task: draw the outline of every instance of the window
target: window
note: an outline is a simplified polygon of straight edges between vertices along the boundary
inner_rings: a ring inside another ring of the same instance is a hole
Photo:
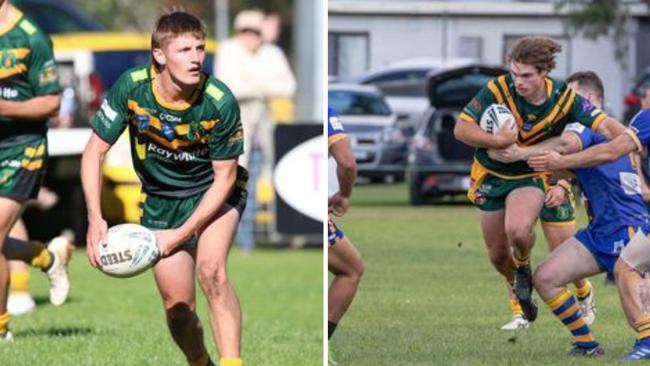
[[[360,74],[368,68],[369,61],[368,50],[369,37],[367,33],[329,33],[328,38],[328,74],[332,76],[337,76],[341,80],[349,79]]]
[[[386,116],[391,114],[390,109],[381,97],[375,94],[342,90],[331,90],[328,94],[328,104],[338,115],[382,115]]]
[[[371,84],[377,86],[387,96],[399,96],[422,97],[426,95],[426,75],[432,68],[421,68],[415,69],[392,71],[379,74],[369,77],[362,84]]]

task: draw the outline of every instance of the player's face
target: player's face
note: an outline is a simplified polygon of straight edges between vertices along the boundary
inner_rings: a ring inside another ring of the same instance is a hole
[[[595,106],[602,109],[602,101],[597,94],[591,91],[586,88],[581,88],[577,82],[572,82],[567,85],[577,93],[577,94],[586,99],[590,102]]]
[[[198,38],[191,34],[185,34],[172,39],[164,49],[165,67],[172,77],[185,85],[194,85],[198,84],[200,80],[202,67],[205,57],[205,40]]]
[[[510,73],[513,79],[516,90],[518,94],[525,98],[533,97],[539,93],[545,86],[545,78],[547,74],[545,71],[540,72],[535,66],[512,61],[510,64]]]

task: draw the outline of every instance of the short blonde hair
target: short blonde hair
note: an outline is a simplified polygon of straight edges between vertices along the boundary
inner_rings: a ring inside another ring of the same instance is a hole
[[[173,39],[184,34],[191,34],[198,39],[205,39],[207,35],[206,25],[200,19],[186,12],[176,10],[160,16],[157,22],[151,37],[151,44],[152,50],[155,48],[162,49]],[[152,62],[159,71],[161,67],[152,56]]]

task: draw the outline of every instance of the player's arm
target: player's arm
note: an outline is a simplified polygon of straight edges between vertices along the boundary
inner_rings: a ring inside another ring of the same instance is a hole
[[[83,152],[81,162],[81,179],[87,211],[88,225],[88,229],[86,239],[86,248],[88,259],[93,267],[99,267],[100,263],[97,249],[100,242],[105,239],[107,228],[107,224],[102,215],[101,208],[102,168],[102,163],[111,145],[102,139],[94,132],[93,132]]]
[[[637,152],[629,153],[630,160],[635,171],[640,179],[640,184],[642,196],[645,202],[650,202],[650,186],[649,188],[644,174],[641,167],[642,163],[641,155]]]
[[[603,121],[598,124],[595,131],[602,135],[609,140],[612,140],[620,135],[625,131],[626,127],[621,123],[617,120],[609,116],[606,116]]]
[[[517,161],[524,161],[528,159],[532,156],[540,154],[549,151],[556,151],[561,154],[566,154],[572,152],[571,148],[574,142],[574,139],[564,135],[554,137],[533,145],[527,146],[521,146],[514,144],[502,149],[488,149],[488,155],[493,159],[505,163],[511,163]]]
[[[41,120],[56,116],[59,110],[60,102],[60,95],[56,94],[57,95],[49,95],[39,96],[23,101],[18,101],[0,100],[0,116],[20,120]]]
[[[206,227],[210,222],[216,218],[216,214],[233,192],[237,175],[237,158],[223,160],[212,160],[212,167],[214,174],[214,180],[212,184],[203,196],[197,207],[190,217],[177,229],[155,231],[158,239],[162,257],[167,256],[178,246]]]
[[[528,160],[528,164],[537,171],[544,171],[564,169],[572,169],[596,166],[605,163],[613,162],[623,156],[637,150],[638,146],[631,135],[627,133],[622,133],[619,136],[608,142],[595,145],[574,154],[561,155],[556,152],[548,152],[544,154],[533,156]]]
[[[329,147],[329,151],[337,163],[337,176],[339,184],[339,191],[332,196],[329,201],[329,211],[338,216],[345,214],[349,207],[349,201],[354,183],[356,179],[357,171],[356,161],[347,138],[343,138],[336,141]]]

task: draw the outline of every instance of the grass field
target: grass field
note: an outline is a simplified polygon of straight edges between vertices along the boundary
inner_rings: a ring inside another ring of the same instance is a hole
[[[16,339],[14,343],[0,344],[0,366],[71,366],[98,366],[187,365],[184,358],[169,336],[164,319],[161,303],[150,272],[131,279],[112,279],[90,268],[83,251],[77,251],[71,265],[73,287],[69,302],[58,308],[49,305],[46,279],[39,273],[33,272],[32,289],[39,305],[37,311],[29,315],[11,319],[11,329]],[[230,257],[229,272],[242,304],[244,317],[243,354],[247,365],[322,365],[322,314],[323,310],[322,281],[322,254],[320,250],[257,250],[247,256],[234,249]],[[209,351],[215,360],[216,349],[210,335],[206,307],[202,293],[198,290],[199,313],[204,326],[204,334]]]
[[[343,230],[360,250],[366,263],[366,270],[356,299],[337,331],[332,341],[334,359],[341,365],[566,365],[616,365],[633,344],[635,334],[627,327],[614,286],[605,286],[603,274],[591,279],[595,287],[598,316],[592,330],[607,352],[601,359],[572,359],[565,355],[571,343],[570,335],[542,302],[538,319],[529,330],[519,333],[515,341],[509,341],[513,334],[499,329],[511,316],[504,282],[488,261],[478,224],[478,211],[468,205],[427,206],[414,208],[407,204],[406,185],[362,185],[355,188],[351,212],[338,222]],[[546,253],[546,245],[540,231],[533,259],[533,265],[539,263]],[[585,221],[583,207],[579,207],[579,225],[583,226]]]

